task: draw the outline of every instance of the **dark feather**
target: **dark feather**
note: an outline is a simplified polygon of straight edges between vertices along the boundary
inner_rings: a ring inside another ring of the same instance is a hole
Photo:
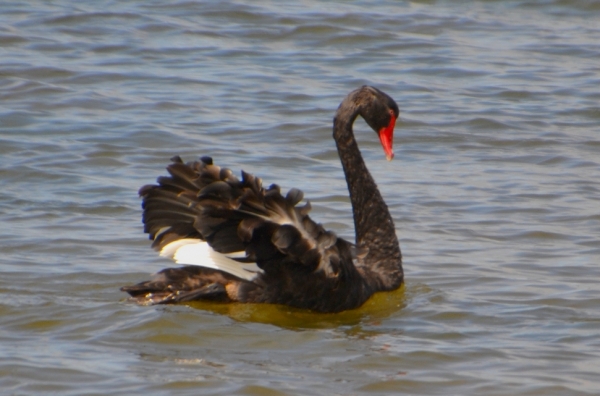
[[[241,180],[235,177],[230,170],[215,166],[211,158],[205,156],[199,161],[184,164],[179,157],[175,157],[174,162],[167,167],[170,176],[164,176],[157,179],[158,184],[145,186],[140,189],[145,230],[153,241],[153,248],[160,250],[170,243],[185,238],[194,238],[207,241],[214,250],[223,253],[246,251],[246,257],[236,259],[240,262],[255,262],[264,272],[263,278],[282,276],[290,279],[300,273],[309,276],[314,271],[323,272],[321,278],[337,272],[337,268],[330,268],[330,261],[336,262],[338,255],[335,234],[329,233],[309,218],[310,204],[299,207],[295,207],[303,198],[303,192],[292,188],[284,197],[276,184],[264,190],[260,179],[243,171]],[[243,282],[232,276],[227,276],[222,289],[201,279],[207,272],[196,273],[188,266],[183,269],[170,269],[160,272],[153,280],[122,289],[142,301],[148,293],[153,295],[152,303],[165,303],[183,301],[195,298],[207,298],[217,292],[222,295],[226,286],[234,284],[233,290],[239,290],[240,295],[227,297],[236,300],[252,300],[277,299],[276,294],[282,292],[281,288],[268,287],[264,291],[264,280],[257,279],[254,286],[239,287],[236,283]],[[300,294],[300,283],[297,292],[291,294]]]
[[[350,287],[353,282],[362,282],[353,262],[353,246],[309,219],[310,205],[296,206],[303,198],[302,190],[292,189],[283,197],[277,184],[264,189],[260,179],[244,171],[240,181],[228,170],[214,165],[211,159],[204,157],[202,161],[183,164],[179,158],[167,168],[170,176],[157,178],[158,184],[141,187],[144,226],[153,241],[153,247],[159,251],[172,242],[186,238],[194,238],[207,241],[215,251],[225,253],[245,251],[247,257],[236,259],[240,262],[255,262],[264,272],[251,282],[223,273],[215,282],[215,271],[197,267],[172,268],[162,271],[150,281],[123,288],[136,300],[146,303],[161,304],[188,301],[195,299],[210,299],[222,301],[269,302],[309,307],[318,310],[337,310],[364,300],[364,290],[345,289],[339,285]],[[322,299],[329,300],[330,307],[322,306]],[[332,301],[331,289],[338,291]]]
[[[215,166],[212,157],[203,157],[196,161],[186,163],[177,155],[167,167],[168,176],[158,177],[157,184],[144,186],[138,191],[142,199],[144,230],[153,241],[152,247],[168,255],[180,252],[186,257],[179,261],[197,264],[200,259],[214,260],[207,264],[218,269],[188,266],[163,270],[149,281],[122,288],[138,301],[157,304],[181,302],[197,299],[211,299],[221,301],[260,302],[285,304],[326,312],[332,312],[357,307],[376,291],[396,289],[403,281],[401,254],[392,219],[385,203],[363,161],[352,131],[352,124],[359,114],[386,141],[386,155],[392,156],[390,135],[399,113],[396,103],[386,94],[372,87],[364,86],[350,93],[340,105],[335,115],[333,133],[346,177],[353,210],[358,247],[338,237],[310,219],[311,205],[297,206],[303,199],[302,191],[292,188],[284,196],[276,183],[264,189],[261,179],[243,171],[240,180],[228,169]],[[202,256],[197,260],[185,255],[195,251]],[[206,252],[206,243],[195,243],[193,239],[207,242],[213,250]],[[213,251],[235,258],[218,257]]]
[[[122,287],[121,290],[128,293],[140,303],[149,304],[164,304],[190,301],[196,299],[207,299],[217,301],[231,301],[228,296],[224,285],[230,281],[227,276],[213,270],[200,267],[187,266],[179,268],[167,268],[154,275],[151,280],[134,285]]]

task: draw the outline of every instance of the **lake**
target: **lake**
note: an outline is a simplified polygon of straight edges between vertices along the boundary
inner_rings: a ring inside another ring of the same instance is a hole
[[[353,2],[115,1],[76,2],[57,0],[50,2],[4,2],[0,7],[0,250],[0,393],[8,395],[200,395],[600,395],[600,3],[591,1],[357,1]],[[374,85],[394,97],[402,111],[395,130],[395,159],[387,163],[376,136],[361,119],[354,125],[362,153],[392,213],[404,258],[406,285],[396,292],[377,295],[359,309],[338,314],[319,314],[277,306],[197,303],[174,306],[136,306],[118,288],[147,279],[150,274],[174,264],[155,254],[142,227],[138,187],[155,181],[175,154],[187,160],[207,155],[239,175],[241,168],[283,188],[301,188],[313,206],[311,217],[347,239],[354,240],[353,220],[345,180],[331,134],[332,117],[345,94],[364,84]]]

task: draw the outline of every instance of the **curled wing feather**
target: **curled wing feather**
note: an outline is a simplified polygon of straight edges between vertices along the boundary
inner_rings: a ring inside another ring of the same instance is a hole
[[[198,161],[185,163],[177,156],[167,168],[169,175],[158,178],[157,184],[142,187],[139,193],[143,200],[143,222],[155,249],[161,251],[170,244],[183,239],[205,240],[216,252],[223,254],[240,263],[254,263],[267,274],[276,274],[285,271],[322,273],[327,277],[335,277],[339,271],[340,253],[338,249],[337,236],[311,220],[308,214],[311,208],[308,202],[304,206],[297,205],[303,200],[303,192],[292,188],[284,197],[276,184],[264,189],[261,179],[242,171],[241,181],[228,169],[215,166],[211,158],[205,156]]]

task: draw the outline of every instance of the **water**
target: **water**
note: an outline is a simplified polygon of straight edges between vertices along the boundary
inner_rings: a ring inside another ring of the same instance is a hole
[[[0,207],[2,248],[0,291],[0,393],[8,395],[204,394],[275,395],[351,395],[404,393],[414,395],[593,395],[600,393],[600,240],[600,90],[600,5],[591,1],[367,2],[160,2],[144,1],[76,3],[58,0],[51,2],[4,2],[0,7]],[[352,240],[352,222],[345,184],[330,131],[333,112],[346,93],[367,82],[393,95],[402,110],[395,137],[395,161],[387,163],[375,137],[361,120],[356,127],[363,154],[391,210],[405,258],[406,288],[376,297],[359,310],[335,315],[319,315],[273,306],[195,304],[191,306],[141,307],[128,303],[118,289],[171,264],[155,256],[142,230],[137,189],[162,174],[170,157],[179,153],[185,160],[211,154],[218,164],[259,175],[266,182],[302,189],[313,204],[312,218]]]

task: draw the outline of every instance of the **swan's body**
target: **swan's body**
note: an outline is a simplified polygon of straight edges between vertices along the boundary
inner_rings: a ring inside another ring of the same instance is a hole
[[[284,304],[324,312],[334,312],[360,307],[374,292],[394,290],[403,283],[402,258],[391,216],[363,160],[353,134],[352,125],[359,114],[378,133],[388,161],[393,157],[392,146],[393,128],[399,112],[396,103],[386,94],[372,87],[365,86],[350,93],[339,106],[334,121],[333,133],[348,184],[354,216],[356,239],[355,245],[338,237],[309,218],[310,204],[295,206],[304,197],[301,191],[292,188],[284,197],[276,184],[264,189],[260,179],[243,172],[241,182],[229,170],[214,166],[210,157],[186,164],[177,156],[167,168],[170,176],[158,178],[158,185],[146,185],[139,190],[143,201],[145,230],[153,241],[152,245],[163,256],[172,258],[184,267],[163,269],[149,281],[121,288],[141,303],[161,304],[198,300]]]

